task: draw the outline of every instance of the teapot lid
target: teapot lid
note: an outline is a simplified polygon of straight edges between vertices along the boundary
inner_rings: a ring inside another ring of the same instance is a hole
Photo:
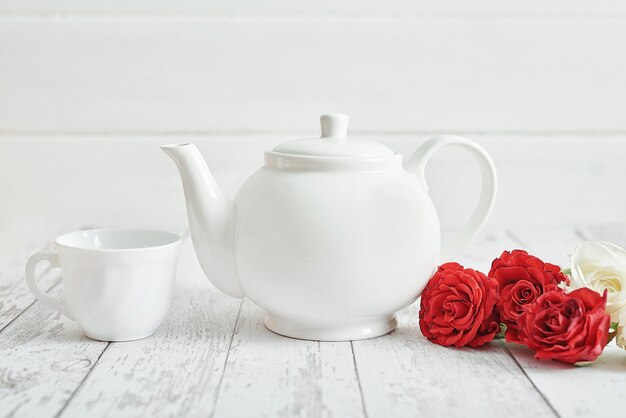
[[[344,114],[325,114],[320,117],[321,127],[321,137],[310,139],[298,139],[285,142],[276,146],[272,152],[283,154],[302,156],[336,157],[343,158],[372,158],[392,156],[395,155],[394,151],[390,148],[378,142],[366,140],[349,139],[347,136],[348,116]]]

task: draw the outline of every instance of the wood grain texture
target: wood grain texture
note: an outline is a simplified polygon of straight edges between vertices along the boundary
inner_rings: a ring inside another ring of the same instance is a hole
[[[81,331],[75,323],[37,302],[0,332],[0,415],[7,417],[53,417],[62,410],[77,388],[85,378],[108,343],[90,340],[82,335]],[[52,296],[59,296],[61,289],[55,289]]]
[[[412,417],[417,416],[468,416],[551,417],[555,415],[517,366],[502,344],[495,342],[478,349],[464,349],[446,348],[430,343],[422,335],[417,325],[419,306],[414,305],[398,313],[399,328],[387,336],[369,340],[354,342],[354,351],[368,416]]]
[[[236,417],[247,416],[270,417],[363,417],[362,401],[356,375],[350,342],[336,343],[296,340],[274,334],[265,328],[262,322],[264,311],[246,300],[243,305],[231,347],[215,412],[216,417]]]
[[[114,416],[118,417],[157,416],[210,416],[213,412],[218,389],[241,301],[222,294],[210,285],[198,265],[189,240],[182,249],[177,277],[176,293],[170,313],[161,328],[151,337],[143,340],[111,344],[95,366],[89,376],[63,413],[62,417],[95,417]]]
[[[323,112],[342,111],[353,116],[353,129],[363,132],[462,131],[486,132],[545,131],[625,132],[626,122],[620,110],[626,107],[626,49],[622,47],[626,36],[626,16],[554,18],[544,17],[478,19],[460,16],[395,18],[391,17],[350,18],[284,17],[261,18],[205,16],[148,17],[8,17],[0,18],[0,132],[159,132],[272,131],[309,130],[317,125],[312,119]]]
[[[36,302],[0,332],[0,416],[24,417],[81,416],[337,416],[341,417],[388,416],[488,416],[589,417],[598,415],[621,417],[621,395],[626,384],[626,353],[611,346],[594,365],[582,369],[532,359],[532,353],[521,346],[495,342],[477,350],[444,348],[425,341],[417,327],[417,304],[398,313],[400,329],[385,337],[351,343],[321,343],[284,338],[269,332],[262,324],[263,311],[246,300],[237,319],[240,301],[219,294],[204,277],[187,242],[181,255],[175,301],[163,327],[151,338],[134,342],[107,344],[86,339],[75,324]],[[458,261],[486,271],[492,259],[504,249],[525,248],[550,261],[566,266],[567,254],[582,237],[626,242],[626,226],[614,225],[584,228],[562,227],[526,229],[482,234]]]
[[[447,16],[452,15],[475,16],[512,16],[541,15],[572,16],[607,15],[626,12],[626,6],[620,0],[597,0],[592,2],[583,0],[561,0],[548,2],[533,0],[521,2],[513,0],[475,0],[471,2],[460,0],[441,0],[434,2],[406,0],[393,0],[382,2],[374,0],[353,0],[345,1],[322,0],[314,2],[295,2],[287,0],[276,0],[261,2],[253,0],[233,0],[226,2],[199,0],[181,0],[174,2],[166,0],[141,0],[94,2],[87,2],[79,0],[57,0],[53,2],[42,0],[5,0],[0,3],[0,13],[18,13],[39,14],[60,13],[101,14],[190,14],[236,15],[273,16],[279,15],[300,16],[316,15],[329,16],[405,16],[409,15],[426,16]]]

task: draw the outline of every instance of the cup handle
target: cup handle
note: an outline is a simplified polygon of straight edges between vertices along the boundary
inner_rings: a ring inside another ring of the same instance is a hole
[[[428,187],[425,178],[425,169],[428,162],[435,152],[447,146],[456,146],[466,149],[474,157],[478,164],[481,172],[482,184],[480,199],[468,223],[449,241],[443,245],[440,257],[440,262],[452,261],[466,246],[470,240],[482,227],[493,209],[497,187],[497,179],[495,167],[492,160],[484,149],[475,142],[460,136],[450,135],[441,135],[430,139],[420,146],[407,163],[407,170],[413,172],[428,191]]]
[[[72,317],[62,299],[57,299],[50,296],[39,288],[35,274],[36,265],[47,260],[51,268],[60,268],[58,257],[57,253],[50,251],[40,251],[31,256],[26,264],[25,273],[27,284],[30,290],[37,299],[44,304],[54,309],[72,320]]]

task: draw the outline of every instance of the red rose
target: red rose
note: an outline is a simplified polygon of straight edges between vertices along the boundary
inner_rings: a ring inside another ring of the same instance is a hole
[[[421,303],[419,317],[420,328],[425,337],[432,342],[445,346],[451,346],[462,347],[466,345],[476,347],[492,340],[499,329],[499,321],[495,307],[497,300],[497,282],[481,273],[472,269],[465,269],[457,263],[446,263],[438,268],[437,272],[431,277],[421,297]]]
[[[561,291],[551,291],[540,296],[534,304],[528,306],[518,319],[518,325],[520,329],[520,342],[526,345],[531,349],[536,351],[535,357],[539,359],[550,359],[572,364],[579,362],[593,361],[601,354],[607,342],[610,315],[606,314],[605,307],[607,298],[606,291],[602,297],[596,292],[587,288],[580,288],[568,294]]]
[[[526,305],[532,304],[543,293],[557,289],[560,282],[565,282],[569,284],[567,277],[561,273],[561,269],[555,265],[546,263],[522,250],[513,250],[512,252],[504,251],[500,257],[494,260],[488,276],[494,278],[499,284],[499,294],[498,309],[501,321],[507,325],[506,340],[510,342],[519,342],[520,338],[517,320]]]

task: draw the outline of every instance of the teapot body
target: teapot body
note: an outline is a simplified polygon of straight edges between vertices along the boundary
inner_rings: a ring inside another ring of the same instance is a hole
[[[241,188],[235,199],[234,260],[240,286],[246,296],[268,312],[265,321],[266,326],[277,333],[298,338],[322,340],[349,340],[373,337],[387,333],[395,328],[394,313],[417,299],[436,267],[440,251],[440,228],[436,211],[424,187],[415,176],[405,171],[399,162],[382,170],[294,170],[265,167],[256,172]]]
[[[390,332],[396,327],[395,312],[413,302],[418,298],[438,263],[453,260],[483,225],[493,208],[497,186],[495,167],[486,151],[473,141],[459,136],[443,135],[429,139],[418,148],[403,169],[402,156],[383,144],[371,140],[349,139],[347,135],[348,116],[341,114],[327,114],[320,117],[321,137],[287,141],[265,152],[265,165],[246,181],[232,202],[222,193],[198,149],[192,144],[172,144],[161,147],[178,168],[183,185],[191,238],[201,267],[206,275],[219,290],[233,297],[247,297],[266,310],[265,325],[276,333],[301,339],[343,341],[375,337]],[[425,169],[432,156],[440,149],[449,146],[464,148],[477,161],[481,174],[481,190],[477,205],[466,225],[442,246],[438,216],[427,192]]]

